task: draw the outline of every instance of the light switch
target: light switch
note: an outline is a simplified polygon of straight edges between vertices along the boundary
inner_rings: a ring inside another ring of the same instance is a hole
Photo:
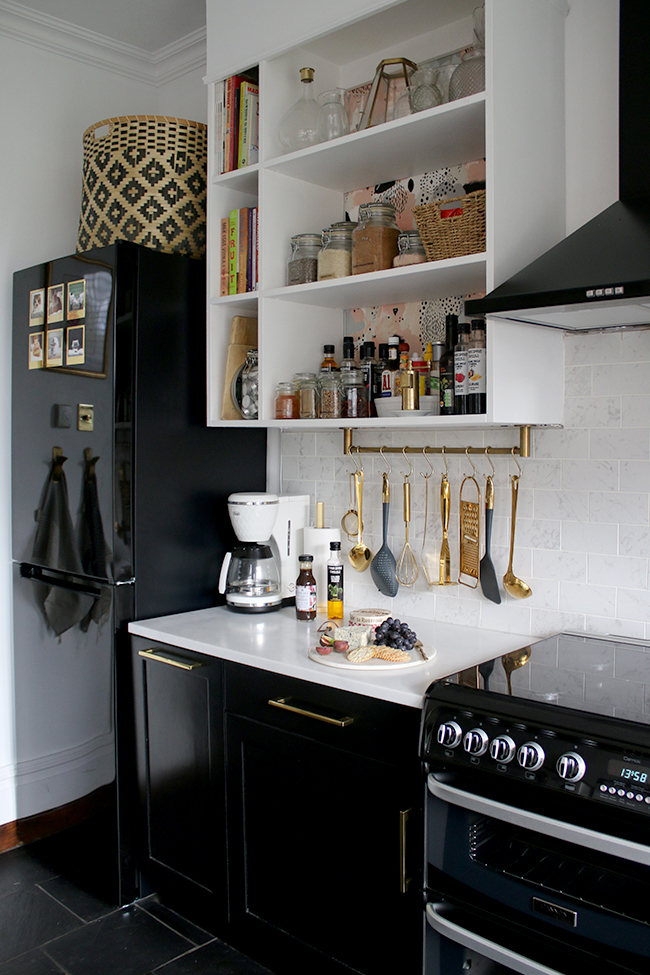
[[[79,431],[93,431],[94,411],[94,406],[90,404],[78,404],[78,418],[77,427]]]

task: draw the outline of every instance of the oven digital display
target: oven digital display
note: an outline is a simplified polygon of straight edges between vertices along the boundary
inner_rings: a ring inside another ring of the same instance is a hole
[[[630,766],[626,765],[619,760],[611,759],[608,764],[608,773],[617,778],[625,779],[638,784],[650,784],[650,767],[646,766]]]

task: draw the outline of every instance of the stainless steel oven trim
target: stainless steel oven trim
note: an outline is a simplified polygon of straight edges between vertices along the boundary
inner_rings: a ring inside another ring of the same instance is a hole
[[[529,959],[468,930],[441,916],[436,909],[436,904],[429,902],[426,907],[427,922],[437,933],[465,947],[476,951],[492,960],[502,964],[523,975],[562,975],[558,971]]]
[[[427,786],[432,795],[442,800],[499,820],[589,848],[595,847],[601,851],[637,863],[650,865],[650,847],[612,835],[603,833],[550,818],[527,810],[514,807],[439,782],[431,772],[427,778]]]

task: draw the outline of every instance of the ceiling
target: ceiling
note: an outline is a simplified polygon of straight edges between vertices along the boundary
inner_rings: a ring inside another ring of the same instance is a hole
[[[205,28],[206,18],[205,0],[20,0],[17,6],[57,19],[123,44],[128,44],[150,53],[156,52],[200,29]]]

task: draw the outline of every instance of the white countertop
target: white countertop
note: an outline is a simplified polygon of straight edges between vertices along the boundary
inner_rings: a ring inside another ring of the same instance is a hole
[[[312,682],[396,703],[421,708],[425,691],[431,682],[537,641],[530,636],[412,618],[407,621],[427,649],[434,647],[437,655],[429,662],[409,669],[363,672],[361,663],[358,670],[345,670],[323,665],[308,658],[308,650],[319,643],[318,628],[327,617],[320,616],[311,622],[299,622],[292,607],[265,614],[237,614],[222,606],[193,612],[134,622],[129,625],[129,633],[158,642]]]

